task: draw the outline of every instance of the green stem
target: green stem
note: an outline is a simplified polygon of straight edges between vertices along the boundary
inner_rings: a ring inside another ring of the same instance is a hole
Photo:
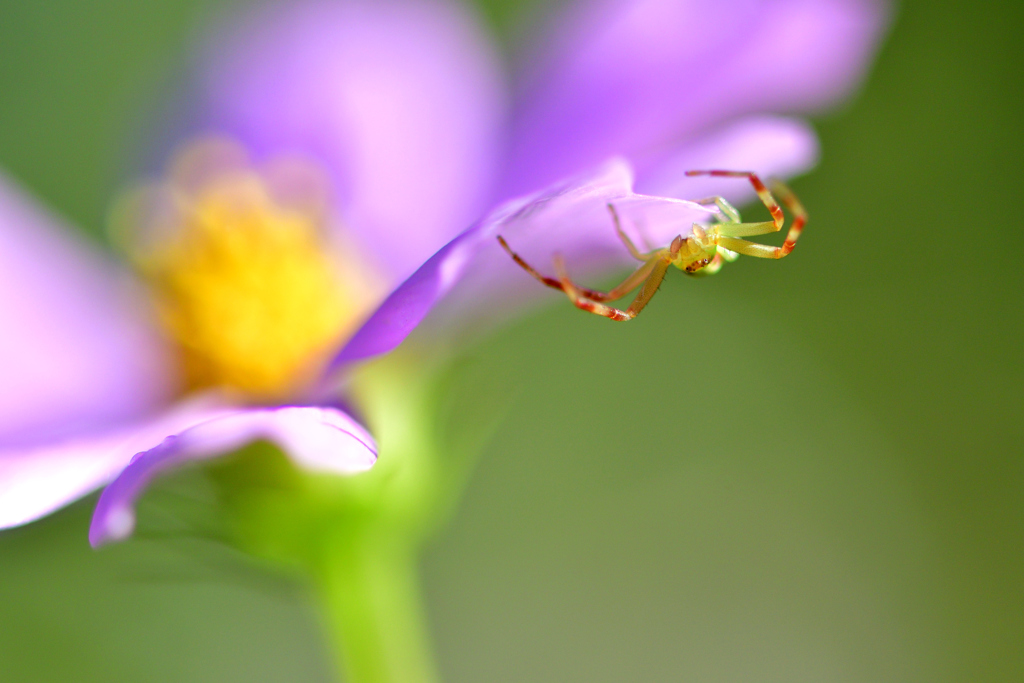
[[[363,368],[352,385],[380,446],[380,459],[370,471],[344,481],[345,491],[328,493],[330,515],[313,562],[330,624],[338,665],[349,683],[432,683],[439,679],[432,657],[418,577],[418,553],[424,543],[453,508],[474,459],[464,454],[467,445],[456,446],[454,453],[439,432],[440,387],[435,368],[425,367],[419,358],[395,354]]]
[[[415,548],[388,534],[386,530],[360,529],[348,537],[332,554],[320,582],[333,639],[335,654],[340,670],[344,672],[349,683],[434,683],[438,678],[431,653],[420,595]],[[379,538],[377,531],[383,531],[384,539]]]

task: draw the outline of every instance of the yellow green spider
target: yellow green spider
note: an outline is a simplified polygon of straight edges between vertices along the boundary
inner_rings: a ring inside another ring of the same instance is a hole
[[[743,223],[737,210],[720,196],[699,200],[697,204],[717,206],[717,223],[706,229],[694,223],[691,236],[677,235],[667,247],[644,253],[639,250],[624,232],[615,205],[608,205],[617,233],[632,256],[644,263],[620,284],[607,292],[582,287],[571,280],[560,254],[553,257],[558,278],[545,276],[536,270],[511,249],[502,236],[496,238],[517,264],[546,286],[563,291],[577,308],[618,321],[627,321],[637,316],[649,302],[660,286],[669,267],[674,266],[691,275],[718,273],[725,260],[733,261],[741,254],[763,258],[782,258],[792,251],[807,220],[806,211],[791,190],[778,180],[770,181],[771,191],[753,172],[710,170],[686,172],[688,176],[706,175],[717,177],[747,178],[772,215],[773,221]],[[795,216],[782,247],[774,247],[745,240],[740,238],[780,231],[784,223],[784,215],[772,192],[777,194]],[[622,298],[637,287],[641,289],[626,311],[604,304]]]

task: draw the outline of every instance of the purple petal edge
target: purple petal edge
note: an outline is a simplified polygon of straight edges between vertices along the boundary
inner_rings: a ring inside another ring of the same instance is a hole
[[[419,325],[436,303],[444,297],[458,279],[465,264],[475,251],[474,246],[479,241],[479,224],[466,231],[436,253],[404,282],[386,299],[333,359],[326,370],[329,375],[348,363],[385,353],[395,348]]]
[[[157,475],[188,462],[209,459],[262,439],[275,443],[299,465],[308,470],[336,474],[352,474],[364,471],[373,465],[377,457],[376,445],[369,433],[347,414],[331,408],[302,406],[286,406],[273,408],[237,409],[195,425],[167,438],[155,447],[137,454],[123,471],[103,492],[95,510],[88,538],[94,547],[129,537],[135,526],[134,503]]]
[[[56,439],[42,445],[0,447],[0,528],[14,527],[29,523],[52,512],[109,483],[127,465],[134,454],[158,443],[167,435],[176,433],[229,411],[221,397],[213,394],[201,394],[168,407],[160,412],[118,428],[97,433]]]

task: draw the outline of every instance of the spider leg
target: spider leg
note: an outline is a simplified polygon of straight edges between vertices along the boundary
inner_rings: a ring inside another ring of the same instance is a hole
[[[704,170],[686,171],[686,176],[696,176],[703,175],[715,177],[748,178],[761,200],[770,211],[777,229],[781,229],[784,219],[782,210],[768,189],[755,173],[744,171]]]
[[[722,197],[717,196],[696,200],[695,203],[705,206],[716,205],[719,210],[715,217],[718,223],[716,227],[718,234],[732,237],[753,236],[777,231],[778,229],[773,221],[749,223],[743,223],[738,210]],[[705,274],[713,274],[719,270],[721,266],[720,260],[718,267],[714,270],[709,270],[710,266],[697,272]],[[729,261],[734,261],[737,257],[737,253],[729,252],[724,258]]]
[[[716,218],[719,222],[730,223],[741,223],[741,218],[737,209],[721,196],[714,196],[698,200],[694,203],[704,206],[709,206],[714,205],[718,208],[720,213],[716,214]]]
[[[503,237],[499,235],[497,239],[506,252],[510,255],[513,260],[528,273],[544,285],[565,292],[563,285],[557,278],[548,277],[542,274],[535,269],[511,249]],[[586,288],[581,287],[577,288],[587,296],[592,298],[604,296],[604,293]]]
[[[616,231],[619,237],[633,257],[640,261],[645,261],[649,258],[650,254],[645,254],[640,251],[626,234],[622,228],[619,215],[613,204],[609,203],[607,206],[611,214]]]
[[[559,274],[563,289],[574,305],[582,310],[618,321],[627,321],[637,316],[649,302],[659,288],[672,261],[666,250],[661,250],[653,255],[621,285],[608,293],[614,293],[624,287],[632,280],[637,279],[640,274],[646,271],[640,291],[625,311],[601,303],[583,295],[583,291],[575,285],[569,277],[562,259],[556,255],[555,266]],[[635,283],[629,289],[636,288]]]
[[[784,223],[784,215],[781,208],[769,189],[753,172],[711,170],[709,171],[687,171],[687,176],[704,175],[716,177],[729,177],[746,178],[750,181],[761,200],[769,210],[773,218],[772,222],[724,224],[719,227],[719,245],[742,254],[764,258],[782,258],[791,252],[800,236],[807,219],[806,211],[791,190],[780,181],[775,180],[771,181],[771,189],[779,194],[783,202],[795,215],[784,243],[781,247],[773,247],[734,238],[756,235],[781,230]]]
[[[716,204],[722,213],[715,216],[718,222],[716,227],[719,234],[735,237],[759,235],[777,231],[779,229],[773,221],[745,223],[741,222],[739,212],[724,199],[719,197],[706,198],[696,202],[703,205]]]
[[[643,226],[639,224],[634,224],[635,229],[639,235],[647,252],[641,252],[622,230],[617,210],[611,203],[608,206],[612,213],[616,226],[617,232],[622,240],[627,243],[626,245],[632,255],[640,260],[644,260],[659,249],[653,246],[651,241]]]
[[[773,191],[780,196],[781,200],[793,214],[794,218],[783,246],[787,254],[792,251],[808,219],[806,210],[800,201],[788,186],[778,179],[770,179],[770,186]]]
[[[618,285],[606,292],[581,287],[570,280],[567,275],[560,255],[556,255],[556,270],[558,270],[563,291],[569,292],[564,288],[567,281],[575,291],[581,293],[586,298],[596,302],[614,301],[622,298],[646,281],[657,266],[659,259],[663,258],[665,250],[661,250],[656,254],[649,256],[646,261]]]
[[[572,291],[588,299],[597,302],[613,301],[621,298],[639,286],[650,274],[655,267],[657,259],[652,254],[632,273],[628,276],[618,285],[607,292],[584,287],[569,281]],[[502,236],[498,236],[498,241],[514,260],[519,265],[536,279],[549,287],[563,291],[572,299],[575,295],[570,295],[564,280],[543,275],[531,266],[510,248]],[[668,250],[659,250],[656,256],[661,257]],[[555,255],[556,263],[562,263],[561,256]]]

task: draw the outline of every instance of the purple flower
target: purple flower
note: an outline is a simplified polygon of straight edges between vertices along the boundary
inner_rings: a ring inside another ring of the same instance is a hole
[[[686,199],[721,194],[739,202],[753,196],[742,183],[714,178],[684,179],[683,170],[702,167],[749,168],[765,174],[792,175],[814,164],[817,140],[807,124],[778,114],[826,108],[856,85],[885,21],[885,7],[869,0],[610,1],[581,3],[553,17],[509,87],[492,46],[465,8],[445,1],[311,2],[268,8],[211,40],[196,93],[198,126],[232,137],[248,152],[224,145],[189,147],[163,179],[138,189],[120,204],[120,240],[146,287],[82,244],[9,181],[0,176],[0,320],[4,320],[0,374],[0,527],[28,523],[106,484],[89,535],[94,545],[132,532],[134,500],[157,474],[188,461],[213,457],[260,438],[276,442],[301,468],[342,475],[368,469],[378,456],[373,438],[343,409],[335,388],[353,362],[392,351],[427,318],[427,333],[444,334],[471,321],[500,317],[541,290],[502,253],[494,237],[503,233],[528,260],[545,264],[557,250],[581,276],[630,263],[610,223],[607,205],[613,202],[633,236],[660,245],[715,217],[709,209]]]

